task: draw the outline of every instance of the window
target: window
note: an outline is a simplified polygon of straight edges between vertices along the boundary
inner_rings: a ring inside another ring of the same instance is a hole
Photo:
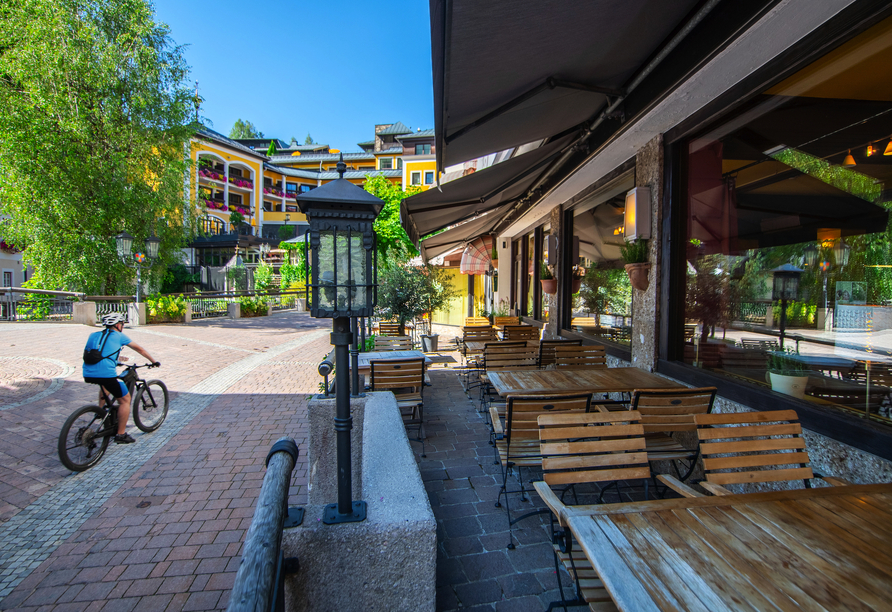
[[[432,171],[426,171],[424,175],[424,181],[425,185],[430,185],[434,183],[434,174],[436,174]]]
[[[290,194],[294,194],[297,193],[298,189],[298,185],[293,183],[286,183],[286,193]]]
[[[305,193],[311,191],[313,188],[313,186],[302,184],[301,183],[300,188],[301,193]]]
[[[238,194],[232,194],[232,192],[229,196],[229,204],[232,205],[241,206],[242,204],[242,196]]]
[[[2,285],[4,287],[13,287],[13,270],[3,270]]]
[[[379,158],[379,170],[389,170],[393,169],[393,158]]]
[[[411,174],[410,184],[414,186],[421,185],[421,171],[412,171]]]
[[[224,221],[214,216],[208,215],[199,220],[199,232],[205,235],[216,235],[224,233]]]
[[[240,178],[244,177],[243,176],[242,170],[236,167],[230,167],[230,169],[229,173],[230,177]]]
[[[887,19],[749,101],[732,117],[726,117],[680,145],[684,162],[680,198],[686,209],[680,252],[682,277],[674,280],[683,289],[673,330],[676,359],[755,388],[776,387],[781,370],[799,377],[799,398],[892,425],[887,399],[892,381],[892,367],[874,353],[875,342],[892,328],[892,236],[889,218],[892,205],[886,149],[892,129],[892,90],[886,82],[878,91],[875,67],[892,63],[892,19]],[[779,268],[785,266],[797,283],[783,292],[779,286]]]
[[[431,144],[416,144],[415,147],[415,155],[431,154]]]
[[[397,158],[396,161],[396,165],[397,169],[401,170],[403,166],[402,158]]]

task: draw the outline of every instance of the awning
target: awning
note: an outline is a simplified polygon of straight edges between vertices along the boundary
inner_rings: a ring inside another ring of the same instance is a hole
[[[509,3],[472,0],[430,0],[437,167],[441,171],[446,167],[490,153],[556,135],[593,119],[606,105],[608,100],[623,95],[621,90],[699,3],[700,0],[597,0],[586,2],[559,0],[515,0]]]
[[[486,214],[422,241],[420,245],[422,256],[425,261],[449,252],[462,244],[483,234],[488,234],[509,210],[511,204],[506,204]]]
[[[549,163],[559,156],[572,141],[571,137],[564,137],[529,152],[405,199],[402,204],[402,216],[404,229],[417,246],[420,238],[449,226],[474,217],[482,213],[500,208],[524,194],[528,188],[548,167]]]
[[[492,260],[493,238],[491,235],[485,235],[477,238],[467,245],[462,255],[460,266],[460,270],[461,274],[478,275],[484,274],[490,270]]]

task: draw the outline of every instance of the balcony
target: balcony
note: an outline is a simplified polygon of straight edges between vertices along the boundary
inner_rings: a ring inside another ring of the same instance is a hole
[[[273,186],[265,185],[263,189],[263,194],[270,195],[278,197],[285,197],[285,193],[277,186]]]
[[[229,210],[228,205],[224,201],[220,200],[206,199],[202,199],[203,204],[204,202],[205,207],[211,210],[216,210],[221,212],[225,212]]]
[[[230,176],[229,179],[230,188],[235,188],[247,191],[253,190],[253,182],[252,180],[241,177]]]
[[[198,173],[200,180],[204,180],[215,181],[222,183],[226,183],[227,181],[224,173],[214,170],[206,168],[199,168]]]

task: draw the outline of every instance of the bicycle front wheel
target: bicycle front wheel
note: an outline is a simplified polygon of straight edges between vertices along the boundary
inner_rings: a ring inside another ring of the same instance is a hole
[[[136,427],[145,432],[152,432],[159,428],[167,416],[169,404],[168,392],[164,383],[159,380],[150,380],[140,388],[135,397],[133,404],[133,416]]]
[[[84,406],[79,409],[69,416],[62,428],[58,442],[58,453],[61,461],[66,468],[76,472],[84,471],[99,462],[107,448],[111,437],[114,433],[107,412],[97,406]]]

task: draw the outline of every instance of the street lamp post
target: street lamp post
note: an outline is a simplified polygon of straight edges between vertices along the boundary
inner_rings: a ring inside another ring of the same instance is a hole
[[[312,292],[310,313],[315,318],[333,318],[331,344],[335,346],[336,394],[335,429],[337,433],[338,503],[326,506],[322,519],[325,524],[363,521],[366,515],[366,502],[352,500],[350,433],[353,427],[350,412],[350,381],[348,375],[348,348],[353,338],[350,319],[371,316],[377,299],[375,260],[376,238],[372,224],[385,203],[342,177],[347,165],[342,160],[336,165],[341,178],[297,197],[301,212],[307,215],[309,223],[309,245],[305,242],[305,252],[312,250],[311,278],[308,284]],[[357,364],[354,354],[354,388],[358,388]]]
[[[125,265],[129,267],[135,267],[137,271],[137,280],[135,302],[140,304],[141,290],[141,272],[144,267],[150,267],[158,258],[158,254],[161,240],[153,235],[145,239],[144,251],[132,252],[133,243],[134,237],[125,231],[115,236],[117,253]]]
[[[828,274],[833,266],[828,257],[821,256],[819,261],[819,255],[825,255],[827,252],[811,244],[805,248],[803,258],[804,263],[813,269],[817,265],[821,272],[822,276],[822,295],[824,319],[825,321],[829,310],[828,291]],[[830,250],[837,266],[841,268],[847,265],[851,249],[842,239],[838,239],[834,244]]]
[[[802,270],[790,264],[785,264],[772,270],[773,274],[772,300],[781,300],[781,309],[779,327],[780,332],[779,337],[780,345],[780,349],[784,350],[784,345],[786,321],[786,312],[787,300],[794,300],[798,297],[799,281]]]

